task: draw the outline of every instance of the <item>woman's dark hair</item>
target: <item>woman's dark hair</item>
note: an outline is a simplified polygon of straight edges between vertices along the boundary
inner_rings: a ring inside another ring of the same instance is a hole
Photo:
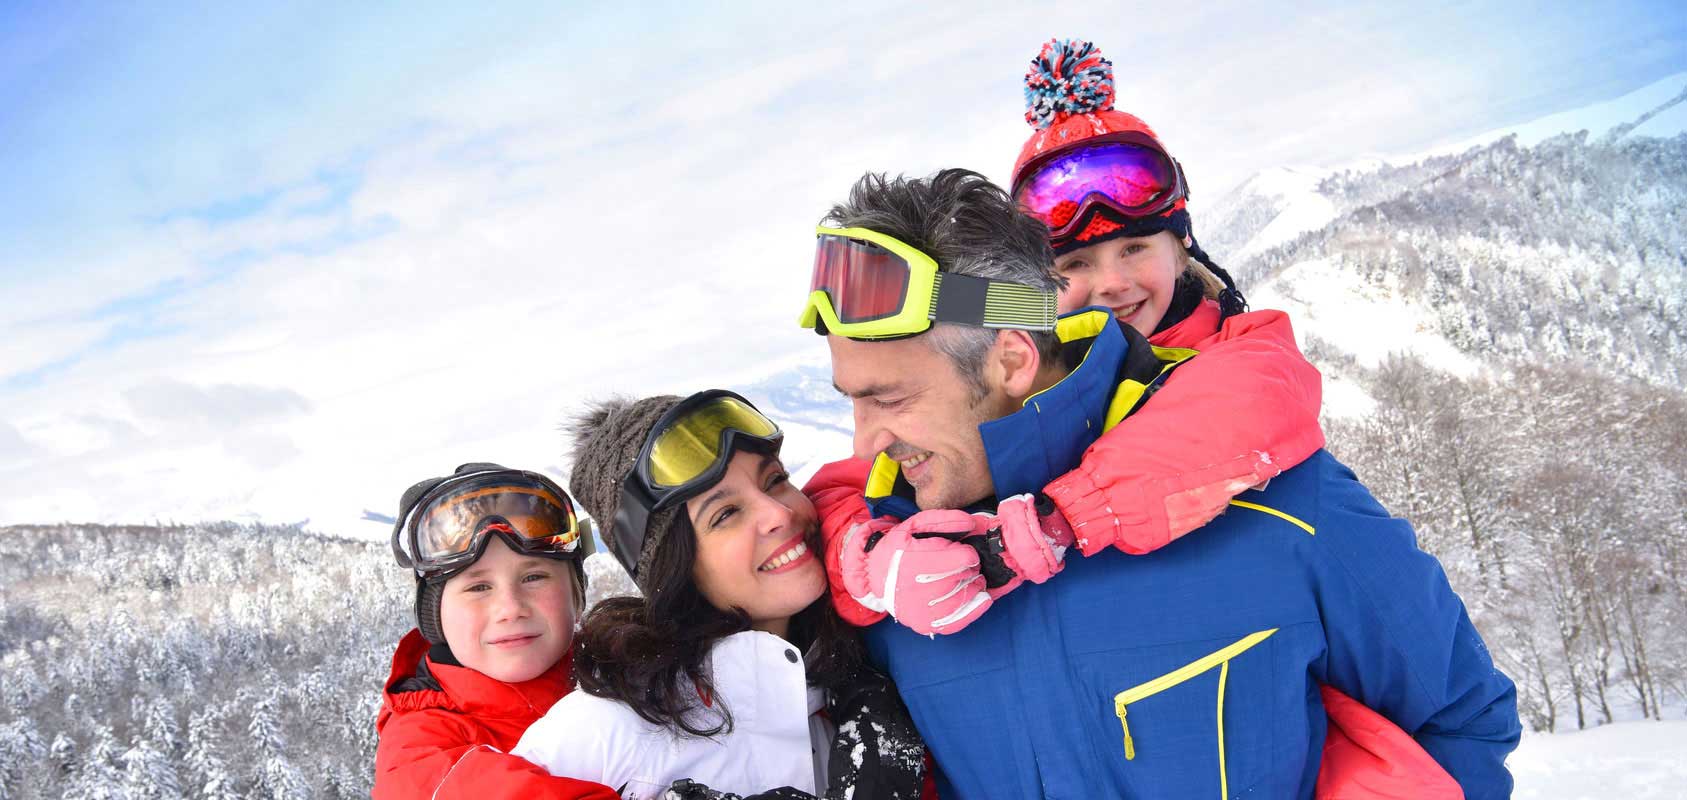
[[[644,597],[616,597],[603,599],[584,617],[573,664],[582,691],[624,703],[645,720],[680,734],[708,737],[730,730],[731,716],[723,701],[715,703],[721,720],[712,726],[692,713],[700,701],[699,694],[718,698],[704,664],[712,647],[719,639],[750,629],[750,620],[744,610],[721,611],[710,604],[697,587],[691,571],[696,553],[695,531],[685,513],[675,515],[650,564],[649,594]],[[810,685],[829,690],[853,676],[865,663],[858,634],[837,615],[825,590],[817,600],[791,618],[788,641],[811,652],[807,672]],[[808,536],[810,552],[822,552],[817,529]]]

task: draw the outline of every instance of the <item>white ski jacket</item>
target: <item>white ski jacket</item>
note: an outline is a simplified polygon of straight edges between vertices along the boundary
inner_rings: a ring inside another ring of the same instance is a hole
[[[833,731],[817,713],[824,704],[823,692],[808,687],[804,662],[796,647],[769,632],[747,631],[719,640],[709,654],[708,667],[718,698],[701,698],[696,712],[711,725],[718,722],[722,703],[732,716],[731,730],[709,739],[675,735],[671,730],[648,723],[623,703],[575,691],[562,698],[524,734],[512,753],[547,769],[551,774],[602,783],[619,791],[626,800],[658,799],[673,781],[689,777],[720,791],[749,794],[788,785],[816,795],[816,787],[824,788],[827,748]]]

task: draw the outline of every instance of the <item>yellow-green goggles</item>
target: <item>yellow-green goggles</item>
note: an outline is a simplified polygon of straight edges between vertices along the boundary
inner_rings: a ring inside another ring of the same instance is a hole
[[[951,322],[989,328],[1006,328],[1053,332],[1057,315],[1055,293],[1030,286],[941,271],[934,258],[890,236],[864,228],[817,227],[818,243],[808,302],[798,323],[805,327],[854,339],[879,339],[905,337],[924,332],[935,322]]]
[[[634,577],[651,513],[677,506],[721,481],[733,456],[739,450],[776,454],[784,439],[778,426],[739,394],[719,389],[694,393],[671,408],[653,425],[625,482],[607,543],[624,568]]]

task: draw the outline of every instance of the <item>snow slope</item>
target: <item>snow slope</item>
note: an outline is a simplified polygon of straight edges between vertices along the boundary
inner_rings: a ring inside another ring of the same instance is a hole
[[[1272,203],[1279,210],[1267,225],[1230,258],[1239,263],[1270,248],[1287,242],[1303,233],[1323,228],[1337,217],[1336,205],[1327,197],[1318,192],[1318,184],[1328,173],[1308,168],[1276,168],[1261,172],[1248,181],[1243,188]]]
[[[1507,763],[1516,781],[1515,800],[1593,800],[1613,797],[1622,800],[1671,800],[1687,797],[1687,720],[1625,722],[1577,732],[1550,734],[1527,733]]]
[[[1294,264],[1260,286],[1248,290],[1247,295],[1253,307],[1279,309],[1289,313],[1302,350],[1308,349],[1310,337],[1338,346],[1363,367],[1374,367],[1391,353],[1412,352],[1460,376],[1474,375],[1480,366],[1433,330],[1430,310],[1402,297],[1392,285],[1377,287],[1323,258]],[[1325,414],[1350,417],[1367,415],[1374,404],[1359,386],[1327,370],[1324,396]]]

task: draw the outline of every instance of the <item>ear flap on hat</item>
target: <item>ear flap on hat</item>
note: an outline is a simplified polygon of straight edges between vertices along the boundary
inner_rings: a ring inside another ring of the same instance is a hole
[[[442,644],[446,642],[441,623],[441,606],[445,581],[441,580],[429,580],[418,578],[415,611],[419,631],[430,644]]]

